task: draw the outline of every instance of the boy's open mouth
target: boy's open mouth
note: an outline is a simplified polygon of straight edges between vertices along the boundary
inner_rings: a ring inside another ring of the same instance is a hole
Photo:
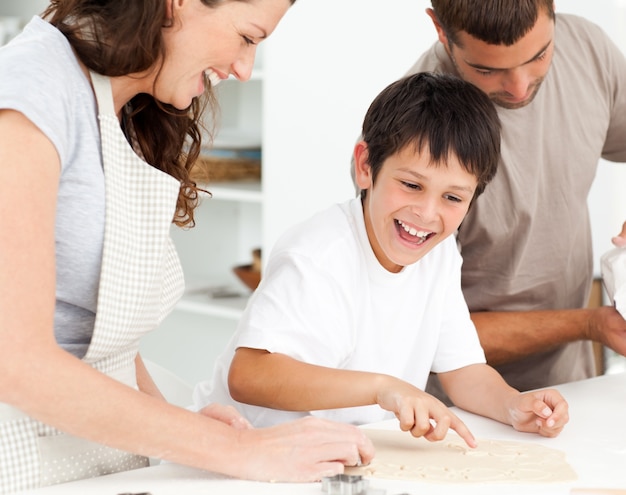
[[[395,219],[395,222],[406,235],[402,237],[417,244],[421,244],[431,237],[436,233],[429,231],[418,230],[413,227],[411,227],[400,220]]]

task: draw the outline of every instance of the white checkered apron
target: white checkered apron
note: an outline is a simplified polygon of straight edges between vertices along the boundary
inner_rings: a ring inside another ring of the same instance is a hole
[[[96,318],[93,336],[84,360],[94,368],[136,388],[134,363],[141,336],[156,327],[171,310],[182,294],[184,284],[180,263],[169,234],[180,186],[176,179],[148,165],[135,154],[122,132],[114,111],[110,84],[107,78],[91,73],[98,103],[106,194],[106,213],[103,257]],[[0,403],[0,494],[32,489],[43,486],[146,466],[147,458],[110,448],[68,435],[32,419],[16,409]]]

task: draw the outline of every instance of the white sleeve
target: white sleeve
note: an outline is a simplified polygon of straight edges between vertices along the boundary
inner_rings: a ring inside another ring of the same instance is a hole
[[[476,329],[470,317],[469,310],[461,289],[461,266],[462,260],[460,255],[457,251],[449,254],[454,261],[449,265],[450,268],[444,301],[445,307],[443,314],[437,351],[432,364],[432,371],[437,372],[449,371],[473,364],[486,362],[485,355],[480,343]]]
[[[261,283],[255,292],[243,316],[238,329],[237,347],[250,347],[288,355],[302,361],[323,366],[340,367],[354,347],[355,332],[352,315],[351,299],[335,274],[306,257],[282,252],[280,256],[273,256],[269,262]]]

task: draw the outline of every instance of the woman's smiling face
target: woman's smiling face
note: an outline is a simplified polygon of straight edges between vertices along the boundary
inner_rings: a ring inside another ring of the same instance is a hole
[[[447,237],[455,232],[466,215],[477,185],[476,177],[464,169],[455,156],[450,156],[446,163],[430,164],[430,155],[427,145],[419,152],[412,144],[386,159],[378,174],[374,184],[371,174],[371,168],[367,162],[367,144],[360,141],[355,148],[356,181],[361,189],[368,189],[363,204],[365,224],[369,240],[375,255],[383,267],[391,272],[398,272],[405,266],[415,263]]]
[[[153,96],[164,103],[168,103],[179,109],[186,109],[191,103],[193,98],[202,94],[204,90],[204,73],[209,73],[214,78],[224,79],[231,75],[243,81],[248,80],[251,74],[258,44],[272,33],[280,20],[291,5],[290,0],[250,0],[246,1],[228,0],[213,8],[208,7],[199,0],[172,0],[173,26],[163,28],[165,46],[167,51],[162,69],[157,79]]]

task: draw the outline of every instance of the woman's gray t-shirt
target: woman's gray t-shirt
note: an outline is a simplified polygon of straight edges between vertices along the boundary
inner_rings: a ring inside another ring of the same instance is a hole
[[[34,17],[20,34],[0,50],[0,108],[18,110],[33,122],[52,141],[60,158],[61,172],[58,193],[55,232],[56,262],[56,304],[54,320],[55,337],[61,347],[78,357],[84,356],[92,336],[94,325],[101,265],[105,215],[104,182],[95,97],[89,83],[65,37],[55,28],[39,17]],[[43,165],[26,163],[4,163],[0,166],[25,167]]]

